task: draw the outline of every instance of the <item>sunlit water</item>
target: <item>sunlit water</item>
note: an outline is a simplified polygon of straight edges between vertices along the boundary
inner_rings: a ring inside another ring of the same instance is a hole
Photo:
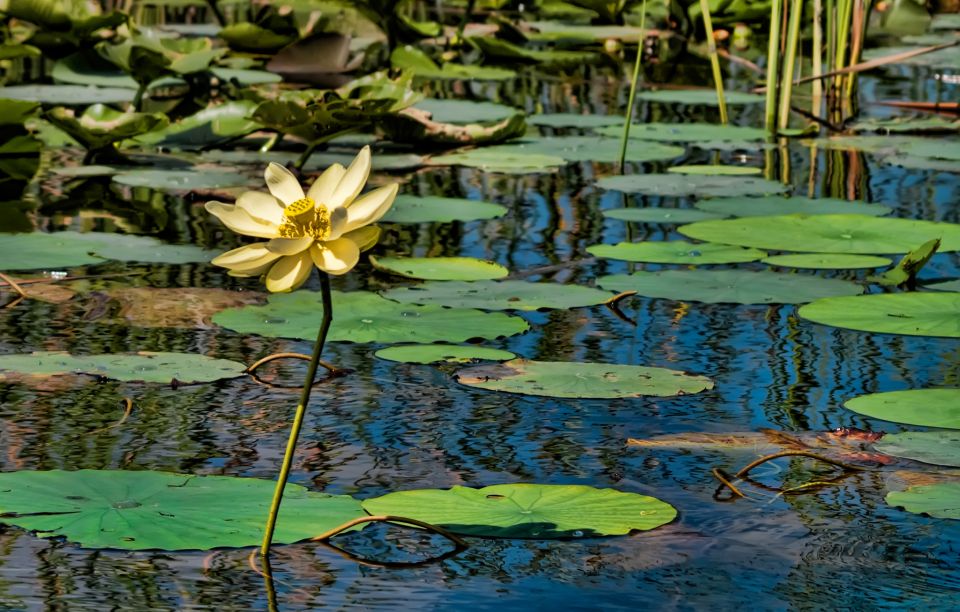
[[[472,540],[469,551],[420,567],[385,568],[359,564],[315,543],[277,548],[273,567],[278,608],[344,607],[609,609],[624,608],[876,609],[957,607],[960,523],[913,515],[885,505],[885,475],[865,472],[813,493],[778,497],[760,492],[733,503],[714,502],[711,466],[733,471],[757,454],[747,451],[640,449],[624,445],[627,438],[688,431],[737,432],[769,427],[792,432],[828,430],[842,425],[897,432],[899,426],[862,417],[841,407],[844,400],[862,393],[960,384],[960,344],[956,340],[865,334],[800,321],[793,306],[706,305],[634,298],[624,308],[639,324],[633,328],[602,307],[522,314],[533,325],[529,333],[490,344],[532,359],[612,362],[667,367],[709,376],[717,382],[714,391],[669,399],[561,400],[494,393],[460,386],[447,368],[392,363],[374,358],[375,345],[330,345],[325,358],[356,372],[316,387],[291,480],[317,490],[368,498],[399,489],[522,482],[593,485],[655,495],[679,508],[675,524],[631,537],[567,541]],[[77,387],[0,385],[0,469],[145,469],[274,478],[297,394],[242,379],[174,389],[105,381]],[[672,225],[634,225],[601,217],[600,210],[623,206],[622,196],[591,187],[593,177],[613,171],[610,165],[581,163],[547,175],[499,175],[464,169],[431,169],[405,176],[405,192],[477,198],[504,204],[511,212],[498,221],[387,227],[380,254],[488,257],[517,272],[587,258],[585,246],[628,239],[681,239]],[[264,580],[247,566],[248,550],[195,553],[91,551],[31,536],[15,528],[0,528],[0,609],[267,609]],[[278,350],[309,352],[309,343],[246,337],[223,329],[167,330],[108,323],[116,306],[94,294],[57,306],[31,301],[0,311],[0,353],[57,350],[85,353],[149,350],[196,352],[248,362]],[[100,205],[135,229],[171,240],[225,248],[238,243],[194,202],[141,190],[112,189],[107,178],[80,182],[49,179],[37,193],[42,229],[114,229],[116,220],[87,212]],[[866,155],[819,151],[812,171],[810,150],[793,144],[789,177],[797,194],[855,198],[891,204],[897,216],[960,222],[960,175],[888,166]],[[473,91],[532,110],[601,112],[623,103],[624,91],[592,72],[590,82],[538,81]],[[234,280],[208,265],[163,266],[110,263],[72,271],[96,274],[134,271],[140,276],[91,282],[90,291],[126,284],[159,287],[217,286],[256,289],[256,282]],[[373,527],[338,539],[337,544],[366,559],[411,562],[444,553],[445,543],[409,531]],[[591,284],[596,275],[628,271],[626,262],[599,261],[530,276],[530,280]],[[864,80],[868,97],[932,99],[933,86],[917,82]],[[717,120],[716,111],[643,104],[638,117],[646,121]],[[800,483],[823,474],[815,465],[785,462],[764,468],[764,480]],[[354,274],[334,281],[337,289],[381,289],[394,281],[362,264]],[[923,274],[929,278],[960,277],[958,254],[938,254]],[[763,153],[690,151],[684,162],[701,163],[746,154],[753,165],[763,165]],[[304,366],[288,363],[269,368],[268,375],[295,386]],[[123,426],[89,434],[116,421],[123,396],[135,400],[136,410]],[[630,198],[630,205],[693,206],[688,198]],[[761,107],[734,107],[734,120],[756,126]],[[664,162],[631,166],[631,172],[664,170]],[[833,272],[829,275],[862,279],[864,272]]]

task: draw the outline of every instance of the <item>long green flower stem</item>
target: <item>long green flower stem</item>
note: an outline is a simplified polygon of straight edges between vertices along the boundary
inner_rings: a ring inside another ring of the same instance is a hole
[[[329,277],[325,272],[320,272],[323,312],[322,320],[309,365],[305,381],[296,410],[287,445],[265,528],[264,536],[260,551],[261,556],[268,556],[284,491],[291,467],[299,434],[309,401],[321,355],[332,320],[332,298]]]
[[[777,95],[779,90],[779,70],[781,27],[781,11],[782,3],[786,0],[772,0],[771,5],[769,45],[768,47],[765,112],[765,129],[771,136],[775,134],[776,128]]]
[[[645,28],[646,6],[646,0],[641,3],[641,20],[640,24],[636,59],[633,71],[627,106],[625,113],[625,122],[619,159],[619,164],[620,174],[624,174],[626,156],[637,86],[642,58],[643,48],[645,37],[644,32]]]
[[[700,0],[700,5],[707,39],[713,77],[717,95],[721,121],[724,125],[728,123],[728,115],[723,86],[722,75],[717,52],[716,44],[708,0]]]
[[[812,61],[812,76],[815,77],[812,87],[812,98],[811,113],[820,118],[822,109],[823,85],[819,77],[822,73],[823,39],[823,0],[814,0],[813,9],[813,38]]]

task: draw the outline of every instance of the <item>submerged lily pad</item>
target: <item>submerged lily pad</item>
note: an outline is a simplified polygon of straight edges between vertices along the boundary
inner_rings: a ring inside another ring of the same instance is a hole
[[[751,262],[765,257],[766,253],[760,250],[708,243],[696,244],[684,241],[676,241],[630,243],[622,242],[615,245],[596,245],[586,248],[587,252],[597,257],[639,262],[674,264],[722,264]]]
[[[933,388],[929,389],[916,389],[869,394],[856,397],[845,402],[843,406],[855,412],[878,419],[911,425],[956,429],[960,429],[960,388]]]
[[[5,254],[0,260],[0,270],[22,270],[48,268],[63,268],[100,263],[109,259],[124,261],[177,264],[208,261],[218,253],[190,245],[168,245],[152,237],[93,232],[81,233],[68,231],[51,233],[0,234],[0,250]]]
[[[505,214],[508,210],[504,206],[471,199],[452,198],[433,196],[419,196],[402,194],[397,196],[391,208],[382,219],[383,222],[420,224],[424,223],[483,220],[496,218]]]
[[[129,103],[133,101],[135,93],[132,89],[120,87],[101,87],[74,85],[52,85],[34,84],[32,85],[16,85],[3,87],[2,97],[8,99],[33,101],[48,104],[75,106],[85,106],[95,104],[108,104]]]
[[[370,261],[376,269],[410,278],[428,280],[452,280],[465,281],[497,279],[509,275],[508,269],[494,262],[467,257],[378,257],[370,256]]]
[[[447,281],[431,281],[412,287],[396,288],[383,292],[384,297],[400,302],[420,304],[429,304],[460,308],[477,308],[487,310],[516,310],[529,311],[541,309],[566,309],[600,304],[613,297],[609,293],[593,288],[576,285],[563,285],[552,283],[539,283],[516,280],[502,281],[477,281],[469,282]]]
[[[857,295],[864,290],[860,285],[848,281],[795,274],[781,274],[770,271],[726,270],[672,270],[656,272],[639,271],[629,275],[612,275],[600,277],[597,282],[600,287],[616,291],[637,291],[639,295],[656,298],[711,303],[764,304],[801,304],[825,297]]]
[[[260,125],[248,118],[256,107],[256,103],[245,100],[227,102],[205,109],[169,125],[163,129],[136,137],[136,142],[143,145],[174,147],[205,147],[222,143],[247,135],[258,129]]]
[[[120,184],[135,187],[145,187],[163,191],[187,191],[199,189],[212,189],[242,186],[249,183],[250,179],[241,173],[234,171],[206,170],[136,170],[120,173],[113,177],[113,181]]]
[[[623,126],[623,117],[612,115],[580,114],[574,113],[548,113],[532,115],[527,118],[527,123],[531,125],[555,128],[572,128],[589,129],[610,126]]]
[[[694,164],[690,165],[673,166],[666,170],[670,173],[689,175],[714,176],[739,176],[756,175],[761,174],[762,170],[756,167],[738,165],[702,164]]]
[[[663,224],[683,224],[706,220],[723,218],[725,215],[694,209],[686,209],[655,207],[645,207],[641,208],[624,208],[612,209],[601,211],[604,217],[631,222]]]
[[[960,250],[960,224],[944,223],[897,218],[882,218],[858,215],[781,215],[705,221],[683,226],[678,229],[681,234],[698,240],[773,250],[808,252],[860,254],[887,254],[908,253],[918,245],[934,238],[941,238],[940,252]]]
[[[696,123],[684,123],[680,124],[655,123],[631,124],[630,139],[676,142],[689,142],[698,147],[700,143],[723,142],[741,142],[747,144],[753,141],[763,141],[767,136],[766,131],[760,128],[718,124]],[[599,134],[611,137],[618,137],[622,135],[622,127],[608,127],[595,130]]]
[[[960,278],[955,280],[941,281],[928,283],[924,285],[924,288],[939,291],[956,292],[960,292]]]
[[[540,396],[570,398],[622,398],[652,396],[667,397],[696,393],[713,388],[714,384],[709,378],[664,368],[600,363],[532,361],[523,359],[517,359],[501,364],[466,368],[455,373],[459,383],[489,390]]]
[[[732,196],[757,195],[786,192],[790,187],[781,183],[753,177],[725,176],[708,176],[669,174],[636,174],[634,175],[612,176],[603,177],[595,182],[598,187],[609,190],[615,190],[627,193],[638,193],[655,196]]]
[[[237,362],[190,353],[152,352],[142,352],[131,354],[71,355],[67,353],[43,351],[26,354],[0,355],[0,379],[4,372],[20,375],[37,376],[48,376],[66,374],[86,374],[124,381],[133,381],[169,383],[173,380],[183,383],[209,382],[243,375],[246,369],[245,365]]]
[[[664,89],[666,90],[638,92],[636,96],[640,100],[663,103],[674,104],[719,106],[716,91],[711,89]],[[766,100],[763,95],[731,91],[724,91],[724,97],[727,105],[737,105],[762,103]]]
[[[960,482],[944,482],[930,485],[913,486],[904,491],[892,491],[887,494],[885,499],[888,504],[895,507],[901,507],[908,512],[926,515],[937,518],[954,519],[960,519]]]
[[[400,304],[369,292],[343,292],[333,291],[334,319],[328,337],[328,341],[364,343],[370,342],[389,343],[407,342],[424,343],[438,341],[461,342],[477,338],[490,339],[522,333],[528,329],[527,323],[521,318],[500,313],[487,313],[472,309],[450,308],[434,305]],[[271,295],[266,305],[226,309],[213,316],[214,323],[241,333],[255,333],[263,336],[313,340],[322,315],[322,305],[319,292],[302,291]]]
[[[912,293],[879,294],[851,297],[840,297],[820,300],[800,308],[798,314],[803,318],[821,324],[869,332],[924,336],[960,338],[960,292]]]
[[[887,266],[891,264],[892,260],[882,257],[866,255],[862,255],[819,253],[809,254],[790,254],[767,257],[761,261],[767,265],[794,268],[817,269],[867,269]]]
[[[264,518],[267,514],[275,485],[271,480],[217,476],[200,476],[152,471],[82,470],[74,471],[55,470],[0,473],[0,522],[37,532],[38,537],[64,537],[86,548],[185,550],[257,546],[262,541]],[[309,491],[301,486],[290,484],[286,486],[273,542],[280,544],[301,541],[364,515],[360,502],[348,496],[335,496]]]
[[[544,485],[523,483],[495,485],[478,489],[456,486],[448,490],[428,489],[401,491],[362,501],[364,509],[373,514],[397,515],[421,520],[459,534],[487,537],[533,538],[537,539],[623,535],[635,530],[649,530],[671,522],[678,514],[672,506],[655,498],[643,495],[580,485]]]
[[[907,432],[895,434],[887,434],[874,445],[876,450],[889,455],[905,458],[930,464],[955,467],[960,467],[960,431],[925,431],[921,432]]]
[[[481,360],[498,361],[504,361],[517,357],[513,352],[473,345],[429,344],[415,344],[387,347],[376,352],[375,356],[386,360],[409,363],[426,364],[443,362],[448,363],[468,363]]]
[[[829,198],[820,198],[768,196],[766,197],[746,197],[720,198],[698,201],[695,205],[698,209],[727,216],[744,217],[789,215],[794,214],[812,215],[833,214],[855,214],[871,216],[882,216],[893,210],[886,205]]]

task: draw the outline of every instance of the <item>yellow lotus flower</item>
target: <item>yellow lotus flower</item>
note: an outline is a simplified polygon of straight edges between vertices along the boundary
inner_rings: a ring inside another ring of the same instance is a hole
[[[213,264],[230,269],[229,275],[248,277],[264,275],[267,289],[272,292],[291,291],[301,286],[308,278],[313,266],[331,275],[341,275],[351,270],[358,262],[360,253],[376,245],[381,229],[372,225],[386,213],[394,201],[398,188],[397,184],[382,187],[358,197],[367,180],[371,164],[369,147],[364,147],[347,169],[339,164],[332,165],[315,181],[306,194],[295,176],[281,165],[271,162],[264,172],[270,194],[254,191],[242,193],[235,204],[208,202],[205,209],[217,217],[230,229],[240,234],[271,240],[240,247],[212,259]]]

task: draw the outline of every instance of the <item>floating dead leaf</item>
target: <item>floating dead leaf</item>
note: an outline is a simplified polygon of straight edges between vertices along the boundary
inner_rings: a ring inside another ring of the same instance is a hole
[[[166,288],[137,287],[111,289],[103,293],[111,300],[120,303],[119,309],[110,318],[100,318],[104,315],[90,317],[103,323],[120,323],[133,324],[139,327],[204,329],[216,327],[210,320],[214,314],[227,308],[266,304],[266,295],[254,292],[240,292],[216,288]]]

